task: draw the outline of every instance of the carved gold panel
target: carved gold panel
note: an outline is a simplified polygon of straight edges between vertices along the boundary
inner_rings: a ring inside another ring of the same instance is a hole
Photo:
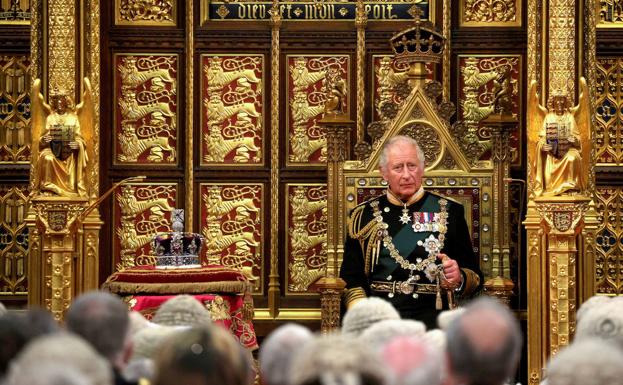
[[[325,55],[287,55],[288,68],[287,87],[287,124],[288,130],[286,163],[290,166],[321,165],[326,163],[327,154],[325,130],[318,123],[324,115],[325,103],[337,104],[341,111],[348,114],[350,108],[349,103],[350,81],[350,57],[346,55],[337,55],[333,56]]]
[[[115,0],[115,25],[122,25],[151,26],[176,26],[177,0]]]
[[[29,24],[31,19],[31,0],[0,0],[0,24]]]
[[[372,55],[372,62],[374,70],[372,77],[372,91],[373,121],[381,120],[382,113],[381,106],[387,102],[391,102],[399,109],[404,101],[406,96],[401,88],[405,84],[407,77],[406,72],[409,67],[407,63],[397,63],[391,55]],[[433,63],[426,63],[427,79],[434,80],[435,76]],[[411,91],[410,87],[405,90],[410,92]]]
[[[522,0],[460,0],[459,4],[460,26],[465,27],[520,27],[522,18]]]
[[[176,183],[165,182],[161,183],[137,183],[124,185],[118,189],[114,196],[113,219],[114,226],[113,247],[114,252],[113,261],[119,271],[142,263],[146,256],[152,255],[150,242],[157,233],[171,231],[171,221],[172,211],[176,206],[178,197],[177,192],[178,185]]]
[[[27,199],[28,195],[27,184],[19,184],[11,186],[4,184],[0,186],[0,301],[3,295],[14,295],[18,294],[25,295],[27,291],[27,271],[28,241],[28,230],[24,220],[27,214]]]
[[[286,251],[287,259],[287,272],[286,276],[287,294],[309,294],[309,287],[318,279],[326,274],[327,252],[326,244],[327,238],[327,184],[287,184],[286,189],[288,196],[286,215],[288,227]]]
[[[201,89],[202,95],[201,130],[201,164],[213,166],[256,166],[264,164],[264,141],[263,143],[265,121],[264,116],[264,55],[253,55],[212,54],[201,56]]]
[[[205,256],[202,260],[211,265],[222,265],[238,269],[242,271],[253,280],[254,288],[254,294],[263,294],[263,250],[264,246],[263,231],[263,209],[264,185],[255,183],[247,184],[223,183],[201,183],[200,188],[200,223],[201,233],[206,239],[206,246],[203,251]]]
[[[175,54],[145,54],[123,53],[114,55],[115,71],[115,121],[114,164],[147,164],[176,165],[178,161],[178,130],[179,122],[177,110],[178,106],[177,80],[179,57]]]
[[[623,27],[623,0],[600,0],[595,2],[595,6],[596,4],[598,18],[597,23],[597,28],[619,28]]]
[[[598,219],[600,223],[595,240],[596,246],[595,276],[596,280],[595,285],[596,293],[605,294],[623,294],[623,221],[622,217],[623,209],[623,189],[620,187],[599,187],[596,191],[596,209],[599,214]]]
[[[623,57],[599,57],[597,61],[596,82],[596,115],[595,113],[596,121],[594,139],[597,164],[601,166],[618,166],[623,165],[623,124],[622,114],[623,108]]]
[[[30,156],[30,98],[29,94],[31,81],[30,76],[30,57],[21,55],[0,55],[0,100],[0,164],[7,163],[28,163]]]
[[[494,112],[494,100],[508,89],[511,88],[512,113],[518,120],[517,127],[511,131],[509,140],[511,160],[512,164],[516,165],[520,164],[522,147],[521,138],[522,116],[521,111],[521,89],[522,59],[520,55],[458,55],[458,117],[466,127],[468,132],[466,140],[472,141],[474,145],[480,145],[482,149],[481,160],[491,160],[491,130],[481,122]],[[506,82],[511,84],[506,88]]]

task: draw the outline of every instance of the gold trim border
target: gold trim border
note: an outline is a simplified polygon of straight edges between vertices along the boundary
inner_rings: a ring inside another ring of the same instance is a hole
[[[459,0],[459,26],[462,28],[486,28],[490,27],[499,28],[501,27],[512,28],[522,27],[523,8],[522,10],[523,2],[522,0],[514,0],[516,9],[516,20],[509,22],[499,22],[501,21],[493,22],[465,21],[464,20],[464,16],[465,12],[464,5],[465,0]]]
[[[121,19],[120,9],[120,5],[121,0],[115,0],[114,5],[115,9],[114,14],[114,20],[115,26],[137,26],[160,27],[166,27],[177,26],[177,10],[178,4],[177,0],[171,0],[172,8],[171,13],[171,17],[173,21],[152,21],[148,20],[134,21],[126,21]],[[187,4],[187,17],[192,14],[193,2],[189,1]],[[192,29],[187,31],[192,35]]]

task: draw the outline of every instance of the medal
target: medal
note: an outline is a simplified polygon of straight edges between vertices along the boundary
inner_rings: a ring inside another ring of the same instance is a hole
[[[431,234],[430,236],[423,241],[421,240],[420,240],[416,243],[420,246],[423,246],[426,251],[429,255],[430,256],[436,256],[440,251],[441,247],[441,243],[435,236]]]

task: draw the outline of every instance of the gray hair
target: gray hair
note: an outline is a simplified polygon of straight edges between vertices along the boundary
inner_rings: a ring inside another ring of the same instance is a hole
[[[178,295],[168,300],[162,304],[155,314],[152,320],[154,323],[171,326],[185,326],[200,327],[212,325],[211,313],[194,297],[189,295]]]
[[[378,164],[380,169],[383,170],[386,168],[388,159],[388,154],[391,148],[395,145],[401,143],[412,145],[416,149],[418,160],[419,165],[423,171],[425,164],[425,158],[424,154],[419,145],[415,139],[409,136],[403,135],[398,135],[390,138],[385,142],[380,155]]]
[[[450,369],[454,375],[467,383],[478,383],[484,385],[494,385],[501,384],[512,375],[518,363],[522,342],[522,337],[518,323],[508,308],[500,303],[490,298],[480,297],[472,302],[466,309],[464,313],[451,322],[446,331],[447,339],[447,352]]]
[[[6,385],[22,385],[26,384],[31,385],[93,385],[92,381],[82,373],[74,368],[69,366],[55,364],[49,362],[37,366],[35,370],[24,370],[19,373],[12,373],[12,377],[7,381]]]
[[[296,356],[290,368],[290,385],[384,385],[386,380],[386,370],[379,357],[376,353],[369,349],[360,341],[350,336],[332,334],[318,337],[304,346]]]
[[[608,301],[593,305],[587,309],[583,306],[580,310],[584,310],[578,320],[575,339],[579,341],[592,338],[597,338],[614,343],[623,349],[623,300],[619,299],[609,299]]]
[[[94,347],[96,351],[111,361],[121,354],[128,340],[129,320],[128,310],[126,306],[118,297],[106,292],[92,291],[78,297],[70,307],[67,313],[67,326],[69,330],[82,337]]]
[[[623,377],[623,353],[614,346],[595,339],[576,342],[561,350],[557,355],[552,358],[547,367],[547,385],[605,385],[620,384]]]
[[[394,308],[392,304],[385,300],[377,297],[368,297],[360,300],[353,305],[344,315],[342,326],[342,332],[349,335],[358,336],[367,328],[373,324],[380,321],[390,319],[401,319],[398,311]]]
[[[108,362],[102,357],[86,342],[77,336],[67,333],[56,333],[37,338],[27,345],[11,365],[7,378],[10,385],[21,385],[28,383],[23,379],[31,372],[38,372],[43,365],[50,365],[65,369],[68,368],[73,369],[89,380],[89,385],[108,385],[112,383],[112,371]]]
[[[146,379],[151,383],[155,375],[155,365],[153,360],[148,358],[140,358],[131,360],[126,366],[123,371],[123,376],[127,381],[132,382],[139,382],[140,379]]]
[[[288,372],[294,356],[306,343],[313,340],[313,334],[306,328],[300,325],[292,323],[287,323],[274,330],[263,342],[259,351],[259,366],[264,382],[269,385],[289,385]]]
[[[424,323],[415,320],[399,319],[387,319],[375,323],[363,331],[361,335],[361,340],[373,349],[380,351],[386,345],[397,337],[405,336],[423,336],[426,331],[426,327]]]

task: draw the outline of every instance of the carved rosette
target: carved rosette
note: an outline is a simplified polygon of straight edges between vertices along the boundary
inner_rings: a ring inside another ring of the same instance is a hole
[[[489,128],[482,121],[494,112],[494,103],[496,99],[504,95],[510,90],[511,112],[518,122],[517,127],[510,132],[509,140],[511,160],[512,164],[520,164],[521,160],[521,113],[521,78],[522,64],[520,55],[459,55],[459,81],[458,94],[460,102],[458,112],[459,119],[468,131],[462,140],[472,144],[481,143],[483,151],[480,160],[487,160],[491,158],[490,152],[484,150],[490,146],[491,133]]]
[[[201,61],[202,74],[201,155],[202,165],[219,166],[263,165],[264,161],[263,141],[264,125],[264,55],[236,55],[220,54],[218,55],[203,55]]]
[[[373,55],[372,59],[373,63],[374,72],[372,90],[373,88],[372,105],[374,106],[373,121],[383,120],[387,118],[384,113],[382,106],[387,103],[394,104],[398,109],[405,100],[405,95],[400,94],[397,89],[402,85],[406,83],[407,77],[406,71],[409,69],[408,63],[397,63],[392,56],[382,55]],[[434,80],[434,63],[426,63],[427,79]]]
[[[326,274],[327,252],[327,188],[325,184],[299,184],[293,185],[287,184],[288,204],[286,213],[288,222],[287,261],[288,259],[287,286],[289,293],[307,293],[310,285]]]
[[[201,233],[206,239],[206,246],[203,250],[205,257],[201,259],[211,265],[222,265],[240,270],[254,283],[254,293],[258,294],[262,293],[263,283],[263,224],[262,226],[264,185],[259,184],[204,183],[200,185],[201,202],[200,219]]]
[[[595,267],[595,288],[597,293],[604,294],[623,294],[623,262],[620,257],[623,255],[623,221],[621,218],[621,214],[623,198],[623,189],[619,187],[602,187],[597,189],[596,194],[596,210],[600,213],[598,226],[595,238],[596,254]]]
[[[419,122],[417,123],[410,123],[402,127],[399,134],[414,138],[418,138],[418,141],[423,144],[421,148],[424,154],[426,166],[436,163],[438,157],[442,155],[442,141],[434,127],[423,122]]]
[[[140,260],[145,260],[146,256],[152,255],[151,240],[158,233],[171,231],[171,222],[172,210],[176,207],[177,195],[177,184],[164,182],[156,184],[143,183],[127,184],[118,189],[114,197],[113,220],[115,224],[113,247],[117,271],[136,266]]]
[[[348,115],[349,108],[348,101],[348,96],[350,80],[350,56],[330,56],[288,56],[287,98],[289,107],[287,116],[288,128],[288,147],[287,164],[292,165],[321,164],[327,161],[326,134],[324,129],[318,122],[324,117],[325,105],[331,92],[344,87],[344,93],[340,98],[339,104],[343,113]]]
[[[158,26],[172,26],[176,25],[177,1],[171,0],[115,0],[115,25],[135,25]]]
[[[175,165],[178,161],[177,153],[178,139],[178,98],[177,91],[178,55],[172,54],[166,55],[133,54],[127,53],[114,55],[115,71],[115,132],[114,161],[118,164],[150,164],[154,163]]]
[[[493,26],[508,27],[521,26],[521,13],[522,7],[521,0],[460,0],[460,26],[474,26],[489,27]]]
[[[2,239],[2,249],[0,249],[0,266],[5,266],[0,273],[0,292],[12,294],[24,294],[27,290],[27,280],[26,261],[28,253],[28,246],[29,240],[28,231],[25,221],[27,210],[27,184],[12,186],[4,185],[0,186],[0,227],[0,239]]]
[[[30,158],[30,106],[29,87],[31,83],[30,72],[30,57],[21,55],[0,55],[0,84],[6,85],[0,89],[0,135],[3,139],[0,143],[0,164],[7,163],[28,163]]]
[[[599,57],[597,63],[595,95],[596,105],[594,140],[597,163],[603,165],[619,165],[623,163],[623,142],[617,139],[618,128],[622,126],[622,118],[620,112],[623,108],[623,93],[620,92],[620,75],[623,70],[623,60],[619,57]]]

